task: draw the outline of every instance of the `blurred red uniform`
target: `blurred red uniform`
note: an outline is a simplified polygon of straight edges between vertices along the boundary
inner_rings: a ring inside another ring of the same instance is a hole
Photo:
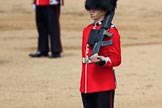
[[[54,1],[52,0],[34,0],[34,3],[37,5],[50,5],[51,1],[52,2]],[[58,0],[58,1],[58,2],[60,5],[64,5],[64,0]],[[54,0],[55,1],[57,1],[57,0]]]

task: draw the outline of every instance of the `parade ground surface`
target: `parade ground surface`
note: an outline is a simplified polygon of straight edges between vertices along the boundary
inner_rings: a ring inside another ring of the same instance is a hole
[[[84,0],[65,0],[65,5],[62,9],[60,20],[61,28],[61,36],[63,47],[62,57],[57,59],[41,58],[29,58],[28,53],[37,51],[37,33],[35,23],[34,11],[31,6],[32,0],[9,0],[5,1],[1,0],[0,3],[0,108],[82,108],[81,97],[80,98],[79,86],[81,70],[81,40],[83,27],[92,22],[87,11],[84,8]],[[151,0],[118,0],[118,5],[113,22],[118,29],[121,35],[122,57],[122,63],[119,67],[115,67],[118,84],[115,97],[115,108],[162,108],[162,12],[161,8],[162,0],[155,1]]]

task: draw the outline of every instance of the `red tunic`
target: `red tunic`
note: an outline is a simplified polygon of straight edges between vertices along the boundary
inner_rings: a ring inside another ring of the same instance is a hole
[[[34,0],[34,3],[37,5],[42,6],[46,5],[50,5],[50,0]],[[64,5],[64,0],[58,0],[60,5]]]
[[[104,40],[110,40],[110,38],[113,42],[113,44],[109,46],[107,46],[101,47],[99,54],[100,56],[109,57],[111,61],[112,62],[108,62],[103,66],[96,65],[95,63],[82,63],[82,71],[80,85],[80,91],[83,93],[88,93],[104,91],[110,90],[114,90],[116,87],[116,81],[115,74],[113,68],[115,66],[116,66],[120,65],[121,61],[121,55],[120,40],[120,36],[117,29],[118,28],[112,27],[109,30],[109,32],[113,33],[113,35],[111,38],[107,37],[106,36]],[[90,56],[91,53],[93,48],[92,46],[88,46],[88,54],[86,54],[86,48],[88,40],[89,34],[91,30],[94,26],[94,24],[92,24],[83,29],[82,44],[82,56],[84,59],[86,55]],[[101,28],[101,26],[97,26],[96,30],[97,29]]]

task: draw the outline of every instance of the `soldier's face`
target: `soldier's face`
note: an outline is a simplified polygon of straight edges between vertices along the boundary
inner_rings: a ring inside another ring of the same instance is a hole
[[[103,19],[106,13],[106,11],[101,10],[91,9],[90,11],[89,9],[90,16],[94,21],[98,21]]]

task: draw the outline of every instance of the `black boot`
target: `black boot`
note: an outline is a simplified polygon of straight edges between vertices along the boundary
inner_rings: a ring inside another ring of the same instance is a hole
[[[47,57],[48,56],[48,52],[44,52],[38,51],[34,53],[30,53],[29,56],[32,57]]]
[[[49,58],[60,58],[61,56],[60,52],[52,52],[49,56]]]

